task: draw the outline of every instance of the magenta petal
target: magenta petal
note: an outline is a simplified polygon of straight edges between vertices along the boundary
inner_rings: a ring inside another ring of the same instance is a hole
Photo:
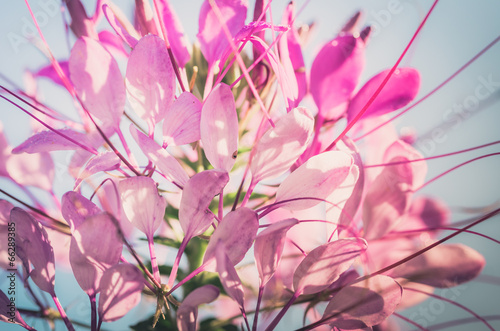
[[[44,67],[34,74],[35,77],[43,77],[47,78],[51,80],[55,83],[63,87],[64,87],[64,83],[62,82],[53,65],[51,64],[49,65]],[[69,65],[68,61],[59,61],[59,64],[66,77],[69,77]]]
[[[164,197],[160,196],[158,190],[156,183],[151,177],[138,176],[140,177],[133,177],[122,180],[119,184],[119,189],[125,214],[129,221],[149,238],[153,238],[154,233],[159,227],[163,220],[167,203]]]
[[[8,201],[4,200],[0,199],[0,226],[7,226],[10,221],[10,216],[11,210],[15,207]]]
[[[180,331],[187,331],[196,330],[196,323],[198,315],[198,305],[209,303],[213,301],[218,297],[220,292],[218,288],[212,285],[204,285],[194,290],[186,296],[177,310],[177,326]]]
[[[123,245],[121,237],[112,216],[106,213],[102,213],[88,218],[74,230],[70,246],[70,262],[73,273],[80,287],[89,295],[97,294],[102,276],[105,270],[118,263],[122,253],[122,249]]]
[[[368,240],[379,238],[389,232],[397,226],[402,217],[408,210],[413,194],[411,190],[413,179],[412,165],[407,163],[396,165],[384,167],[383,171],[377,176],[369,188],[366,194],[363,206],[363,220],[365,233],[364,237]],[[392,162],[408,160],[405,157],[396,157],[390,161]]]
[[[221,25],[225,24],[233,37],[243,28],[247,14],[247,9],[248,5],[247,0],[219,0],[215,1],[223,16],[223,21],[219,20],[213,10],[208,0],[205,0],[201,7],[199,17],[199,31],[197,35],[201,50],[208,63],[209,67],[213,65],[222,55],[229,44]]]
[[[78,187],[82,181],[92,175],[102,171],[110,171],[118,169],[120,166],[121,161],[119,157],[113,152],[109,151],[97,155],[91,158],[87,164],[78,177],[74,185],[74,189]]]
[[[238,303],[240,309],[244,309],[244,292],[242,284],[240,279],[234,267],[232,262],[226,253],[226,248],[224,244],[219,241],[216,246],[216,269],[219,274],[220,280],[227,294],[234,300]]]
[[[164,176],[170,181],[182,187],[186,184],[189,179],[189,177],[186,172],[175,158],[153,140],[138,130],[135,126],[131,125],[130,130],[132,136],[139,146],[142,151],[148,158],[152,162],[157,166],[163,176]]]
[[[201,139],[206,157],[215,168],[223,169],[230,172],[235,162],[238,148],[238,116],[236,110],[234,97],[230,87],[222,82],[214,88],[204,102],[201,115],[200,129]]]
[[[345,330],[352,330],[375,326],[381,323],[394,313],[401,300],[403,290],[397,282],[388,276],[380,275],[376,275],[363,282],[348,286],[339,291],[328,304],[325,310],[323,317],[334,316],[329,322],[330,326]]]
[[[6,168],[10,177],[20,185],[29,186],[33,186],[43,189],[41,190],[51,191],[55,173],[54,164],[52,158],[48,152],[42,152],[41,153],[12,155],[7,159]]]
[[[71,51],[69,62],[70,77],[78,95],[89,112],[105,123],[117,128],[124,110],[126,94],[122,76],[117,63],[111,55],[98,41],[84,37],[76,41]]]
[[[27,324],[20,315],[19,311],[15,308],[18,303],[15,301],[15,297],[9,297],[0,289],[0,321],[8,323],[8,322],[12,323],[12,321],[22,326],[28,330],[35,330],[27,325]],[[9,279],[9,275],[7,275],[7,279]],[[10,300],[14,299],[14,301]]]
[[[478,276],[484,267],[486,262],[483,256],[473,249],[461,244],[442,244],[395,268],[391,273],[391,277],[399,277],[406,278],[411,281],[436,287],[445,288],[458,285],[471,280]]]
[[[255,153],[250,168],[253,176],[252,181],[256,183],[262,180],[279,176],[289,169],[306,149],[312,137],[314,126],[314,121],[313,117],[308,110],[302,107],[297,107],[285,115],[277,122],[275,127],[268,130],[257,143],[255,147]]]
[[[451,213],[447,206],[442,202],[434,198],[433,198],[419,196],[414,198],[411,205],[406,218],[403,222],[399,223],[396,229],[398,231],[406,231],[428,229],[434,229],[446,226],[449,222]],[[432,230],[425,233],[434,238],[438,236],[439,231]],[[419,236],[425,232],[417,231],[414,235]]]
[[[107,270],[103,275],[101,280],[100,289],[101,293],[99,298],[98,311],[100,319],[106,322],[111,322],[119,319],[125,315],[141,301],[141,293],[144,286],[144,279],[141,271],[133,265],[129,264],[118,264]]]
[[[383,159],[384,163],[390,163],[393,158],[403,157],[409,160],[415,160],[424,158],[424,156],[411,145],[401,140],[397,140],[389,146],[384,154]],[[411,188],[416,189],[424,183],[427,172],[427,162],[413,162],[410,163],[412,174]]]
[[[147,35],[140,40],[131,52],[127,66],[125,82],[129,101],[136,114],[151,125],[156,124],[164,118],[167,110],[173,101],[175,92],[176,84],[174,71],[164,41],[156,35]]]
[[[121,55],[125,57],[129,57],[129,52],[125,48],[123,44],[123,40],[118,36],[110,31],[105,30],[99,32],[98,35],[99,40],[106,48],[111,54],[116,55]]]
[[[290,218],[273,224],[268,227],[255,238],[254,251],[256,266],[258,270],[261,282],[261,286],[264,286],[274,274],[280,261],[284,246],[287,231],[300,222],[294,218]]]
[[[22,261],[25,271],[28,272],[34,283],[43,291],[53,294],[54,292],[55,273],[54,254],[53,249],[51,245],[46,231],[39,222],[26,212],[18,207],[14,207],[11,211],[10,217],[10,221],[15,223],[16,233],[16,253]],[[30,264],[34,265],[32,270]]]
[[[311,67],[310,88],[311,93],[320,113],[324,114],[329,112],[336,107],[348,101],[358,82],[364,67],[365,61],[364,57],[365,49],[363,41],[349,34],[345,34],[336,38],[324,46],[317,55]],[[329,115],[335,119],[342,116],[343,112]]]
[[[192,93],[186,91],[179,96],[168,110],[163,125],[163,130],[164,142],[168,145],[182,145],[194,142],[200,139],[200,123],[202,104]]]
[[[128,44],[132,48],[134,48],[138,41],[140,37],[137,32],[133,27],[128,20],[124,19],[125,17],[122,15],[115,15],[114,10],[118,9],[114,6],[113,10],[108,4],[103,4],[102,9],[106,18],[113,29],[117,34],[117,35],[121,37],[124,42]]]
[[[215,257],[215,250],[218,242],[222,242],[227,249],[227,255],[232,264],[235,265],[241,261],[252,245],[256,236],[259,224],[258,219],[258,215],[250,209],[243,207],[227,214],[221,221],[211,237],[206,249],[203,261],[204,263]]]
[[[317,293],[331,285],[343,273],[353,264],[355,258],[359,256],[367,247],[365,240],[351,239],[341,239],[320,246],[311,251],[302,261],[294,272],[293,279],[293,287],[295,291],[305,295]]]
[[[72,232],[83,223],[85,219],[91,216],[101,213],[101,210],[92,202],[80,194],[73,191],[69,191],[64,194],[61,201],[61,212],[64,218],[70,226]]]
[[[365,118],[372,116],[379,116],[398,109],[402,108],[414,99],[418,92],[420,87],[420,75],[417,70],[410,68],[397,68],[373,103],[367,109],[363,116]],[[359,91],[353,98],[350,103],[347,113],[347,118],[349,122],[358,114],[374,94],[388,74],[390,70],[388,69],[378,74],[369,80]]]
[[[201,234],[207,230],[214,218],[213,214],[206,211],[215,195],[219,194],[228,182],[229,177],[226,171],[216,170],[207,170],[199,173],[190,178],[183,190],[179,210],[179,220],[186,237],[191,238]]]
[[[190,60],[191,56],[189,52],[190,45],[186,35],[183,29],[180,21],[168,0],[159,0],[158,3],[158,9],[165,25],[167,32],[168,36],[168,40],[172,48],[172,50],[178,65],[182,68],[184,68],[186,64]]]
[[[342,151],[330,151],[312,157],[293,172],[285,179],[279,187],[276,193],[276,202],[280,202],[292,200],[281,205],[284,209],[297,210],[306,209],[314,206],[325,200],[331,194],[344,182],[350,173],[354,162],[352,156]]]
[[[31,154],[34,153],[55,151],[64,150],[74,150],[80,148],[80,147],[53,131],[43,131],[33,135],[24,142],[12,150],[13,154],[27,153]],[[86,138],[85,134],[68,129],[57,130],[76,141],[85,145],[90,145]]]

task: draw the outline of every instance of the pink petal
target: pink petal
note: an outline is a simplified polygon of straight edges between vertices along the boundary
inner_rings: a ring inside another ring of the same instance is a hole
[[[102,171],[110,171],[118,169],[120,166],[121,162],[120,158],[113,152],[109,151],[107,152],[101,153],[91,158],[85,167],[81,172],[76,181],[74,185],[74,190],[79,186],[81,182],[92,175]]]
[[[167,110],[173,101],[176,87],[176,80],[172,65],[164,41],[156,35],[147,35],[139,40],[137,44],[131,52],[127,66],[125,83],[126,84],[128,99],[136,114],[144,120],[150,125],[156,124],[164,118]]]
[[[159,0],[158,3],[158,9],[165,25],[167,32],[168,36],[168,40],[172,48],[172,50],[178,65],[182,68],[184,68],[186,64],[190,60],[191,56],[189,52],[190,46],[187,36],[184,32],[181,22],[178,17],[168,0]]]
[[[22,261],[24,268],[29,274],[34,283],[43,291],[53,294],[54,290],[55,275],[54,254],[53,249],[51,245],[46,231],[39,222],[26,212],[18,207],[14,207],[11,211],[10,217],[10,221],[15,223],[16,235],[16,253]],[[30,264],[34,265],[32,270]]]
[[[397,282],[388,276],[380,275],[376,275],[363,282],[345,287],[336,294],[327,306],[324,313],[323,318],[330,316],[335,316],[328,322],[331,327],[348,330],[358,329],[375,326],[381,323],[394,313],[401,300],[403,290]]]
[[[155,181],[149,177],[140,176],[125,179],[119,182],[119,189],[125,214],[129,221],[149,238],[153,238],[154,233],[160,226],[163,220],[167,203],[164,197],[160,196]]]
[[[295,291],[306,295],[320,292],[331,285],[343,273],[353,264],[355,258],[359,256],[362,252],[366,250],[367,246],[365,241],[353,239],[341,239],[320,246],[311,251],[302,261],[294,272],[293,279],[293,287]]]
[[[245,21],[247,14],[247,9],[248,5],[247,0],[219,0],[215,1],[222,14],[223,20],[221,22],[214,12],[208,0],[205,0],[202,5],[199,16],[199,30],[197,37],[200,43],[200,48],[208,63],[209,67],[213,65],[221,56],[226,48],[229,44],[222,28],[223,23],[227,26],[233,38],[239,30],[245,25]]]
[[[25,329],[30,330],[36,330],[28,326],[21,316],[19,312],[16,308],[17,302],[15,301],[15,297],[9,297],[0,289],[0,321],[8,323],[9,322],[15,321],[15,323],[20,325],[24,327]],[[8,276],[7,274],[7,279],[9,279]],[[10,300],[14,299],[14,301]]]
[[[434,228],[445,227],[449,222],[451,213],[447,206],[442,202],[434,198],[433,198],[419,196],[414,198],[411,205],[405,220],[399,223],[396,229],[398,231],[420,230],[428,228]],[[440,231],[428,231],[427,234],[431,237],[436,238]],[[420,236],[423,232],[416,232],[415,235]]]
[[[46,152],[42,152],[35,154],[26,154],[12,155],[7,159],[6,168],[10,177],[20,185],[37,187],[47,191],[51,191],[55,173],[52,157]]]
[[[104,4],[102,7],[105,16],[111,26],[118,36],[120,36],[124,42],[128,44],[133,49],[137,43],[140,36],[123,14],[124,13],[119,13],[115,14],[116,11],[119,10],[115,5],[112,10],[108,4]]]
[[[407,143],[401,140],[397,140],[389,146],[386,151],[383,157],[383,162],[390,163],[393,158],[399,157],[403,157],[409,160],[423,159],[425,157],[413,147]],[[425,182],[425,178],[427,173],[427,162],[423,161],[419,162],[414,162],[410,163],[412,174],[412,183],[411,188],[415,189],[421,186]]]
[[[209,303],[213,301],[218,297],[220,292],[218,288],[212,285],[204,285],[194,290],[186,296],[177,310],[177,326],[180,331],[196,330],[196,323],[198,315],[198,305]]]
[[[252,181],[256,183],[262,180],[279,176],[289,169],[306,149],[312,137],[314,126],[314,121],[313,117],[308,110],[302,107],[297,107],[285,115],[277,122],[275,127],[268,130],[257,143],[255,147],[255,153],[250,168],[253,176]]]
[[[134,12],[135,24],[138,28],[143,36],[149,34],[158,35],[158,31],[155,23],[153,11],[150,4],[148,0],[135,0],[135,10]]]
[[[393,74],[373,103],[369,107],[364,114],[363,118],[374,116],[379,116],[398,109],[402,108],[414,99],[418,92],[420,87],[420,75],[417,70],[410,68],[398,68]],[[347,118],[349,122],[357,115],[373,95],[387,75],[390,70],[388,69],[378,74],[369,80],[359,91],[351,101],[347,113]]]
[[[233,93],[228,85],[221,83],[214,88],[204,102],[201,115],[200,129],[201,139],[206,157],[215,168],[225,169],[229,173],[235,163],[238,147],[238,118]]]
[[[119,319],[125,315],[141,301],[141,293],[144,286],[144,279],[141,271],[133,265],[129,264],[118,264],[107,270],[104,274],[101,281],[100,288],[101,293],[99,298],[98,311],[100,319],[106,322],[111,322]]]
[[[235,265],[241,261],[252,245],[256,236],[259,224],[257,214],[250,209],[243,207],[229,213],[222,219],[217,228],[212,235],[206,249],[203,261],[204,263],[214,258],[216,254],[215,250],[218,242],[222,242],[227,249],[227,255],[232,264]]]
[[[269,226],[256,237],[254,247],[254,253],[256,265],[258,270],[261,282],[261,286],[264,286],[274,274],[280,261],[284,246],[287,231],[295,225],[299,223],[297,219],[293,218],[280,221]]]
[[[70,226],[72,232],[83,223],[86,218],[99,214],[102,211],[95,204],[80,194],[73,191],[69,191],[64,194],[61,200],[61,213]]]
[[[7,226],[10,221],[10,215],[11,211],[14,207],[11,203],[5,200],[0,199],[0,226]]]
[[[3,132],[3,125],[1,121],[0,122],[0,176],[7,177],[8,177],[8,173],[6,167],[6,163],[11,154],[11,148]]]
[[[179,220],[186,237],[191,238],[201,234],[206,231],[211,224],[214,218],[213,214],[206,211],[215,195],[219,194],[228,182],[229,177],[226,171],[216,170],[207,170],[199,173],[190,178],[183,190],[179,210]]]
[[[87,37],[91,38],[96,39],[96,33],[93,21],[88,18],[84,7],[80,0],[75,0],[71,1],[66,1],[65,3],[69,13],[71,17],[71,22],[70,27],[73,32],[77,38],[82,37]]]
[[[43,131],[35,134],[18,146],[12,150],[12,154],[28,153],[30,154],[35,153],[65,150],[75,150],[80,148],[80,147],[58,134],[49,130],[47,131]],[[62,129],[58,131],[76,141],[85,145],[90,145],[86,138],[85,134],[68,129]]]
[[[408,210],[413,193],[411,189],[413,181],[413,174],[411,164],[405,163],[402,164],[384,167],[382,173],[377,176],[369,188],[366,194],[363,206],[363,220],[365,233],[364,237],[368,240],[379,238],[389,232],[397,226],[402,217]],[[391,160],[391,162],[408,160],[403,157],[398,157]]]
[[[128,57],[129,55],[128,51],[124,48],[123,41],[120,37],[109,31],[105,30],[98,33],[98,37],[103,46],[105,46],[108,51],[115,56],[119,54],[125,57]]]
[[[244,309],[244,293],[242,284],[240,279],[234,267],[232,262],[226,253],[226,248],[224,244],[219,241],[216,246],[216,269],[219,274],[220,280],[227,294],[234,300],[238,303],[240,309]]]
[[[182,145],[194,142],[200,139],[200,122],[202,106],[201,102],[191,93],[186,91],[179,96],[168,110],[163,125],[163,130],[164,142],[168,145]]]
[[[478,276],[481,272],[486,262],[483,256],[473,249],[461,244],[442,244],[395,268],[391,273],[391,277],[399,277],[406,278],[411,281],[436,287],[445,288],[458,285],[471,280]]]
[[[310,88],[311,93],[320,113],[330,113],[329,117],[336,119],[343,115],[343,111],[330,114],[331,110],[340,105],[348,101],[351,95],[358,83],[365,64],[364,54],[365,50],[364,44],[362,40],[349,34],[344,34],[325,44],[316,57],[311,67]]]
[[[74,230],[70,246],[70,262],[73,273],[80,287],[89,295],[93,295],[98,293],[100,283],[104,272],[112,266],[118,263],[122,253],[123,243],[119,231],[112,219],[112,216],[106,213],[90,216]]]
[[[122,77],[117,63],[111,55],[98,41],[84,37],[76,41],[72,49],[69,62],[70,77],[78,95],[89,112],[105,123],[117,128],[124,110],[125,102],[125,88]]]
[[[56,72],[53,65],[51,64],[42,68],[37,72],[33,75],[36,77],[42,77],[47,78],[51,80],[55,83],[59,85],[64,87],[64,85],[59,76]],[[67,77],[69,77],[69,65],[68,61],[59,61],[59,64],[61,68],[66,76]]]
[[[293,172],[285,179],[279,187],[276,193],[276,202],[280,202],[290,200],[295,200],[280,205],[284,208],[292,210],[298,210],[310,208],[318,204],[334,192],[346,179],[350,173],[353,166],[353,159],[349,154],[339,151],[329,151],[312,157]],[[314,200],[306,198],[315,198]]]
[[[294,91],[295,102],[291,106],[296,108],[307,92],[307,84],[304,61],[299,40],[301,40],[296,29],[292,26],[290,30],[282,37],[279,43],[280,53],[280,58],[286,71],[287,77],[291,80]],[[294,18],[294,3],[292,2],[288,4],[288,5],[283,16],[282,25],[292,25]]]
[[[182,187],[186,184],[189,178],[185,171],[176,159],[160,146],[153,140],[141,132],[132,125],[131,124],[130,129],[132,136],[139,146],[142,151],[148,158],[152,162],[156,165],[166,179]]]

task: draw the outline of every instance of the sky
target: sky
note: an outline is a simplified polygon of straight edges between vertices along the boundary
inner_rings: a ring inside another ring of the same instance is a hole
[[[414,129],[420,138],[416,143],[417,148],[425,157],[441,154],[500,140],[500,113],[499,106],[500,84],[500,45],[494,45],[491,49],[445,86],[396,122],[399,130]],[[456,0],[439,2],[424,28],[401,64],[417,68],[422,76],[422,85],[417,99],[425,95],[452,74],[488,44],[500,35],[500,2],[495,0]],[[433,2],[428,0],[385,0],[369,1],[311,0],[297,18],[298,24],[315,22],[310,42],[303,52],[309,67],[321,45],[334,37],[341,26],[357,9],[363,9],[364,21],[374,28],[367,50],[365,71],[362,77],[362,82],[394,64]],[[425,188],[421,193],[441,198],[453,209],[455,222],[473,215],[463,212],[464,207],[484,207],[499,202],[500,175],[498,171],[500,160],[498,156],[472,163],[453,172]],[[24,70],[35,70],[48,63],[44,55],[24,38],[35,32],[24,1],[2,1],[0,15],[0,73],[16,84],[22,85]],[[30,0],[33,11],[56,58],[65,60],[69,53],[69,47],[74,41],[74,37],[66,38],[63,22],[54,4],[56,0]],[[475,282],[459,288],[457,300],[484,315],[498,313],[494,309],[500,305],[500,288]],[[12,145],[17,145],[30,136],[28,120],[25,114],[0,101],[0,120]],[[498,245],[470,235],[464,235],[454,240],[472,246],[486,256],[488,263],[484,273],[488,275],[500,275],[500,264],[497,257]],[[195,40],[198,27],[198,11],[202,0],[171,1],[191,41]],[[430,323],[462,317],[464,313],[447,305],[444,310],[438,302],[430,301],[423,306],[430,311],[430,315],[418,310],[410,311],[407,315]],[[498,152],[498,146],[479,151],[429,162],[428,180],[460,163],[484,154]],[[59,109],[70,108],[72,103],[61,91],[43,84],[47,103]],[[499,217],[475,229],[500,239]],[[287,1],[273,1],[273,22],[279,22]],[[115,0],[130,15],[132,1]],[[83,1],[89,13],[94,10],[95,0]],[[64,277],[68,285],[61,289],[76,288],[70,277]],[[297,8],[301,8],[305,1],[296,1]],[[61,194],[66,189],[61,179]],[[11,85],[0,77],[1,84]],[[486,96],[477,91],[489,91]],[[7,185],[5,181],[0,181],[0,186]]]

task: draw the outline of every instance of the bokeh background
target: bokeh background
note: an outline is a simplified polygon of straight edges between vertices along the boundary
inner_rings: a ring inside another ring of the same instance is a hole
[[[399,130],[415,130],[419,138],[414,146],[426,157],[441,154],[500,140],[500,45],[495,45],[460,75],[424,102],[396,121]],[[422,77],[421,97],[438,85],[488,44],[500,35],[500,2],[496,0],[455,0],[440,2],[404,60],[403,65],[418,68]],[[315,22],[310,42],[303,51],[309,68],[321,44],[334,37],[339,29],[356,10],[363,9],[365,23],[375,28],[366,53],[367,62],[362,81],[394,64],[432,3],[428,0],[385,0],[369,1],[311,0],[297,18],[298,24]],[[459,221],[485,212],[500,205],[500,157],[496,156],[472,163],[447,175],[423,189],[420,193],[438,197],[450,206],[453,213],[453,221]],[[41,51],[29,42],[14,42],[31,34],[31,18],[23,0],[9,1],[3,0],[0,5],[0,84],[12,87],[12,83],[23,87],[23,75],[26,70],[34,71],[49,63]],[[500,277],[499,245],[480,237],[464,234],[451,241],[467,244],[482,253],[488,261],[482,278],[457,288],[456,292],[436,292],[467,306],[483,316],[497,315],[490,323],[500,330]],[[61,14],[52,10],[59,0],[29,0],[53,53],[59,59],[67,59],[74,37],[67,37]],[[85,323],[89,315],[88,300],[70,273],[57,271],[56,290],[69,315]],[[405,311],[404,315],[426,327],[448,321],[471,317],[467,312],[431,298],[419,307]],[[11,145],[15,146],[25,140],[30,134],[29,120],[27,116],[4,101],[0,101],[0,120]],[[194,43],[198,27],[198,14],[202,0],[171,1],[190,39]],[[481,155],[500,151],[497,145],[482,150],[429,162],[428,180],[460,163]],[[46,103],[54,108],[72,113],[72,102],[61,89],[42,82],[41,87]],[[154,306],[145,302],[119,322],[103,326],[107,330],[126,330],[128,325],[133,324],[152,314]],[[62,166],[67,162],[64,154],[55,153],[56,165],[56,193],[61,195],[73,186]],[[495,217],[473,229],[500,240],[500,217]],[[491,95],[477,104],[467,104],[474,98],[476,89],[486,81],[490,81]],[[302,314],[297,309],[288,313],[289,319],[280,325],[280,330],[289,330],[301,320]],[[272,7],[274,21],[278,24],[287,1],[275,0]],[[22,285],[18,283],[18,303],[20,307],[35,308],[22,293]],[[0,177],[0,187],[22,198],[24,194]],[[453,330],[486,330],[484,325],[478,323],[455,326]],[[133,0],[116,0],[127,15],[131,16]],[[32,322],[28,317],[27,321],[39,330],[50,330],[45,322]],[[82,0],[90,14],[94,11],[96,0]],[[0,324],[0,330],[19,330],[19,327]],[[401,322],[403,330],[415,329],[408,324]],[[0,288],[5,289],[5,276],[0,278]],[[301,8],[305,1],[296,1],[297,8]],[[457,112],[459,105],[466,106],[464,111]],[[56,324],[56,330],[64,329],[63,324]]]

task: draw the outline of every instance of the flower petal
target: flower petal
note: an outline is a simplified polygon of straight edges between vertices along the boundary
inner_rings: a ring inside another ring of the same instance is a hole
[[[418,71],[412,68],[398,68],[393,74],[375,100],[364,113],[363,118],[374,116],[379,116],[398,109],[402,108],[414,99],[418,92],[420,87],[420,75]],[[378,74],[369,80],[359,91],[353,98],[350,103],[347,112],[347,118],[349,122],[358,114],[379,87],[391,69],[388,69]]]
[[[168,40],[172,48],[172,50],[178,65],[182,68],[184,68],[186,64],[190,60],[191,56],[189,52],[190,45],[187,36],[184,32],[181,22],[177,16],[174,10],[170,4],[168,0],[158,0],[158,9],[165,25],[167,32],[168,36]]]
[[[318,204],[325,199],[331,194],[343,183],[350,173],[354,162],[352,156],[342,151],[329,151],[312,157],[293,172],[285,179],[279,187],[276,193],[276,203],[291,200],[295,200],[280,205],[284,208],[292,210],[298,210],[310,208]],[[306,198],[315,198],[314,200]]]
[[[15,223],[16,235],[16,253],[22,261],[25,269],[29,274],[35,284],[43,291],[54,294],[55,273],[54,254],[53,249],[51,245],[46,231],[39,222],[26,212],[18,207],[14,207],[11,211],[10,216],[10,221]],[[34,265],[32,270],[30,264]]]
[[[132,136],[139,146],[142,151],[148,158],[152,162],[158,167],[162,174],[169,181],[182,187],[186,184],[189,178],[185,171],[176,159],[160,146],[153,140],[138,130],[135,126],[131,125],[130,130]]]
[[[226,247],[220,240],[217,244],[215,249],[216,253],[216,269],[219,274],[219,277],[224,288],[227,294],[234,300],[238,303],[240,309],[244,309],[244,293],[242,284],[240,279],[234,267],[232,262],[226,253]]]
[[[34,186],[46,191],[51,191],[55,173],[54,163],[49,153],[45,152],[33,154],[24,154],[12,155],[7,159],[6,168],[10,177],[20,185],[29,186]]]
[[[210,163],[216,168],[223,169],[230,172],[235,162],[238,148],[238,118],[233,93],[228,85],[221,83],[214,88],[204,102],[201,115],[200,128],[201,140],[203,144],[205,154]]]
[[[294,218],[289,219],[286,219],[273,224],[268,227],[255,238],[254,251],[255,260],[261,281],[261,286],[264,286],[274,274],[280,261],[284,246],[287,231],[300,222]]]
[[[219,194],[228,182],[229,177],[226,171],[216,170],[207,170],[192,176],[184,187],[180,204],[179,213],[179,220],[186,237],[191,238],[201,234],[207,230],[214,218],[213,214],[206,211],[215,195]]]
[[[61,201],[61,213],[70,226],[72,232],[89,217],[101,213],[101,209],[92,202],[80,194],[73,191],[69,191],[64,194]]]
[[[306,149],[312,136],[314,128],[314,121],[313,117],[308,110],[302,107],[297,107],[285,115],[277,122],[275,127],[268,130],[257,143],[255,147],[255,153],[250,167],[252,174],[252,181],[256,183],[262,180],[279,176],[289,169]]]
[[[118,169],[120,166],[121,162],[120,158],[113,152],[109,151],[107,152],[101,153],[91,158],[85,167],[81,172],[74,184],[74,189],[78,188],[82,181],[92,175],[102,171],[110,171]]]
[[[89,295],[93,295],[98,293],[100,283],[104,272],[112,266],[118,263],[122,253],[123,243],[116,225],[112,220],[112,216],[106,213],[90,216],[74,230],[70,246],[70,262],[73,273],[80,287]]]
[[[486,263],[484,257],[479,253],[470,247],[460,244],[442,244],[395,268],[390,274],[393,277],[402,277],[414,282],[425,284],[436,287],[445,288],[455,286],[471,280],[478,276]]]
[[[124,110],[126,94],[122,76],[117,63],[108,51],[97,41],[86,37],[82,37],[76,41],[71,51],[69,62],[70,77],[73,84],[78,95],[89,112],[105,123],[117,128]]]
[[[222,27],[225,23],[233,37],[238,33],[245,24],[245,20],[247,15],[247,9],[248,5],[247,0],[219,0],[215,1],[222,14],[223,20],[221,22],[212,9],[209,0],[205,0],[201,7],[199,17],[199,31],[197,35],[201,50],[208,63],[209,67],[215,63],[222,55],[229,43]]]
[[[365,61],[364,57],[365,49],[363,41],[349,34],[345,34],[336,38],[325,45],[320,51],[314,60],[311,68],[310,87],[310,91],[319,110],[323,114],[328,113],[329,118],[337,119],[343,115],[343,107],[340,112],[330,113],[334,108],[348,101],[351,95],[358,83],[364,67]]]
[[[113,29],[122,40],[132,48],[134,48],[138,41],[140,37],[136,30],[133,27],[130,22],[126,19],[122,13],[115,15],[115,11],[120,9],[113,5],[112,9],[108,4],[104,4],[102,9],[106,18]]]
[[[331,285],[343,273],[353,264],[355,258],[359,256],[362,252],[366,250],[367,246],[365,241],[356,239],[341,239],[320,246],[311,251],[302,261],[298,266],[293,275],[293,287],[295,291],[305,295],[317,293]]]
[[[388,276],[380,275],[376,275],[363,282],[358,283],[345,287],[336,294],[326,307],[323,317],[334,316],[333,319],[328,322],[332,328],[336,327],[340,329],[351,330],[375,326],[381,323],[393,314],[401,300],[403,289],[397,282]]]
[[[141,301],[141,293],[144,286],[144,279],[141,271],[133,265],[129,264],[117,264],[104,273],[101,281],[99,302],[98,309],[99,316],[102,321],[111,322],[119,319],[125,315]]]
[[[215,250],[218,242],[222,242],[228,250],[227,255],[232,264],[235,265],[241,261],[252,245],[256,236],[259,224],[257,214],[253,210],[243,207],[229,213],[222,219],[217,228],[212,235],[206,249],[203,261],[204,263],[215,257]]]
[[[179,96],[168,110],[163,125],[163,132],[164,142],[168,145],[182,145],[194,142],[200,139],[200,124],[202,104],[192,93],[186,91]]]
[[[195,289],[185,297],[181,304],[177,310],[177,326],[180,331],[185,331],[196,330],[196,324],[198,313],[198,305],[209,303],[215,300],[219,295],[220,291],[216,286],[210,285],[205,285]]]
[[[175,92],[175,76],[171,62],[164,41],[156,35],[147,35],[141,38],[132,51],[128,61],[125,80],[128,98],[131,105],[136,114],[150,125],[154,125],[164,118],[167,110],[173,101]]]
[[[47,130],[49,131],[43,131],[35,134],[19,145],[12,150],[12,154],[29,153],[27,154],[64,150],[75,150],[81,147],[70,141],[53,131]],[[57,130],[76,141],[88,146],[90,145],[86,138],[85,134],[68,129]]]
[[[155,181],[149,177],[139,176],[122,180],[119,184],[119,193],[120,191],[124,211],[126,216],[132,224],[145,234],[149,238],[153,238],[154,232],[159,228],[164,217],[167,202],[164,197],[159,195],[158,189]]]

